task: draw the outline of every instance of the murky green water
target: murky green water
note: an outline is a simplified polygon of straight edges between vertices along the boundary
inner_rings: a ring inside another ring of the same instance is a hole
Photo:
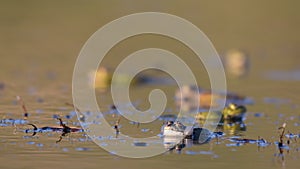
[[[270,1],[245,2],[235,1],[214,3],[207,1],[164,2],[154,1],[141,2],[137,1],[115,1],[111,2],[81,1],[49,1],[45,2],[35,1],[0,1],[0,8],[0,83],[4,85],[0,90],[0,118],[21,118],[21,108],[16,103],[15,95],[22,95],[30,114],[30,122],[39,126],[58,125],[56,120],[52,116],[57,113],[63,117],[74,110],[64,103],[72,101],[71,84],[73,68],[80,49],[88,38],[98,29],[105,24],[119,17],[136,12],[153,11],[165,12],[177,15],[190,21],[199,27],[212,41],[220,55],[233,48],[241,48],[248,52],[250,57],[250,71],[247,77],[239,79],[227,78],[228,90],[254,99],[255,104],[247,106],[246,131],[239,133],[244,138],[256,139],[260,136],[273,144],[267,147],[259,147],[255,144],[249,144],[242,146],[230,146],[231,142],[227,140],[213,140],[208,144],[186,147],[179,153],[175,151],[166,153],[155,157],[144,159],[132,159],[115,156],[105,151],[91,141],[81,133],[72,133],[56,145],[55,141],[59,138],[59,133],[39,133],[34,137],[21,131],[29,126],[18,126],[18,130],[11,126],[5,127],[0,127],[0,168],[52,168],[56,167],[79,168],[186,168],[246,168],[299,168],[300,148],[299,140],[292,140],[289,153],[284,152],[285,159],[276,156],[279,152],[274,142],[278,140],[278,127],[285,122],[289,131],[296,134],[300,133],[299,94],[299,63],[300,43],[298,2],[288,1],[277,3]],[[121,42],[110,51],[102,64],[113,69],[124,57],[137,50],[150,47],[155,47],[169,50],[182,57],[197,76],[198,83],[205,88],[209,88],[208,76],[202,64],[188,48],[172,39],[154,35],[145,35],[131,38]],[[153,86],[149,85],[132,88],[131,93],[131,100],[139,103],[139,107],[144,109],[149,106],[147,100],[149,91],[157,87],[163,88],[168,97],[168,108],[171,114],[176,114],[173,98],[177,86],[171,85]],[[121,131],[129,135],[140,137],[151,135],[141,129],[151,129],[154,133],[160,130],[161,122],[150,124],[143,124],[138,128],[123,120]],[[98,101],[101,108],[106,112],[112,103],[109,94],[97,92]],[[70,126],[78,120],[72,118],[69,122]],[[229,131],[225,131],[226,137],[230,136]],[[114,120],[108,117],[111,122]]]

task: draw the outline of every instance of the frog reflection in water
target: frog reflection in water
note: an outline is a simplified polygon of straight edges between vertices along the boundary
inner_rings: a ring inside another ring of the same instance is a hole
[[[217,138],[223,136],[223,132],[213,132],[207,129],[203,128],[196,127],[195,125],[191,126],[186,126],[182,124],[182,123],[178,121],[174,122],[173,121],[169,121],[162,127],[163,131],[163,137],[164,147],[170,151],[176,150],[179,152],[188,145],[190,146],[193,145],[200,145],[208,143],[214,138]]]

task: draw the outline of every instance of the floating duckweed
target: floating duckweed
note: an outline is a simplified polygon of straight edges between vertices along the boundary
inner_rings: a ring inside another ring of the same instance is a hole
[[[66,120],[67,119],[71,119],[71,116],[69,115],[65,115]]]
[[[148,146],[148,144],[144,142],[134,142],[133,145],[139,147],[144,147]]]
[[[200,151],[199,154],[208,155],[210,155],[215,154],[211,151]]]
[[[23,139],[27,139],[38,138],[38,137],[29,136],[25,135],[27,136],[23,136]]]
[[[98,118],[103,118],[103,115],[101,114],[99,114],[95,117]]]
[[[108,146],[108,144],[104,142],[99,144],[101,145],[99,146]]]
[[[36,143],[34,141],[30,141],[26,143],[30,145],[32,145]]]
[[[264,113],[262,113],[258,112],[254,114],[254,117],[263,117],[264,115]]]
[[[213,135],[210,137],[215,138],[219,138],[225,136],[225,133],[223,132],[213,132]]]
[[[232,143],[230,144],[226,144],[227,147],[236,147],[243,146],[245,144],[243,143]]]
[[[67,148],[62,148],[63,153],[64,152],[68,152],[70,150]]]
[[[79,138],[78,141],[81,142],[86,142],[88,140],[85,138]]]
[[[55,114],[52,116],[52,118],[57,119],[59,118],[59,115]]]
[[[211,151],[192,151],[188,150],[184,152],[186,153],[184,154],[193,155],[200,155],[198,154],[205,155],[213,155],[215,154]]]
[[[266,147],[270,145],[272,143],[266,142],[259,142],[256,144],[260,147]]]
[[[76,116],[77,112],[76,114],[76,111],[72,111],[68,114],[72,117]]]
[[[82,147],[78,147],[74,150],[79,151],[90,151],[92,149],[88,148]]]
[[[281,98],[272,98],[266,97],[268,98],[264,98],[264,103],[269,104],[286,104],[290,103],[290,100]]]
[[[259,141],[256,140],[250,139],[245,139],[233,138],[228,139],[232,142],[239,143],[246,143],[255,144]]]
[[[175,121],[177,118],[177,116],[172,114],[167,114],[165,115],[161,115],[158,119],[158,120],[163,121]]]
[[[150,129],[144,128],[140,130],[143,132],[147,132],[151,130]]]
[[[38,147],[42,147],[45,146],[41,143],[37,143],[36,146]]]
[[[98,125],[102,123],[99,121],[94,120],[92,123]]]
[[[185,154],[190,155],[198,155],[198,152],[192,151],[187,150],[186,152],[185,150]]]
[[[109,154],[113,155],[117,155],[117,152],[113,151],[110,151]]]
[[[290,139],[300,138],[299,137],[299,135],[297,134],[288,133],[290,134],[286,134],[285,136]]]
[[[130,121],[129,124],[136,125],[138,124],[138,122],[132,121]]]
[[[36,113],[40,114],[44,112],[44,110],[40,109],[36,109]]]
[[[283,144],[280,146],[279,147],[280,142],[275,142],[273,143],[277,146],[276,147],[282,148],[280,149],[290,150],[290,147],[288,145],[284,144]]]

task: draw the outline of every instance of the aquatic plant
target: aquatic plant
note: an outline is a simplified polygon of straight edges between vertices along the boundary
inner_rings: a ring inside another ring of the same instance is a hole
[[[27,119],[28,119],[29,114],[26,107],[24,102],[21,96],[16,96],[16,98],[22,110],[23,117],[22,119],[4,118],[0,120],[0,126],[7,126],[12,125],[16,127],[16,125],[21,125],[26,124],[28,123]]]

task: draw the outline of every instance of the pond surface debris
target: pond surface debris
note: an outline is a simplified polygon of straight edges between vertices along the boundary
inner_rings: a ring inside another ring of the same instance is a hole
[[[223,144],[227,147],[239,147],[249,145],[256,145],[256,147],[268,147],[275,144],[279,152],[275,155],[284,161],[285,153],[289,153],[291,149],[291,144],[296,143],[300,135],[292,133],[286,129],[287,124],[285,123],[278,128],[279,133],[279,137],[278,141],[272,142],[267,140],[260,136],[256,138],[247,138],[237,132],[246,130],[245,118],[246,120],[247,109],[245,105],[241,105],[234,103],[228,103],[226,107],[220,111],[209,112],[202,109],[198,112],[194,113],[193,117],[194,121],[189,119],[188,122],[196,122],[191,125],[185,126],[181,121],[186,121],[188,118],[179,117],[173,114],[164,114],[158,117],[157,120],[164,121],[163,127],[159,126],[162,130],[159,135],[163,140],[163,144],[166,150],[179,152],[192,146],[200,146],[204,144]],[[14,126],[16,129],[19,126],[30,126],[33,128],[28,128],[22,131],[25,133],[33,133],[29,136],[23,136],[24,139],[38,139],[38,133],[49,133],[48,137],[53,133],[59,133],[59,137],[54,143],[60,143],[64,137],[72,133],[82,133],[83,138],[78,138],[78,142],[91,142],[92,140],[87,137],[88,131],[84,131],[83,127],[73,127],[64,122],[60,116],[56,114],[53,115],[53,118],[58,121],[59,126],[49,125],[39,127],[39,124],[30,122],[29,117],[29,113],[22,98],[17,96],[17,100],[21,108],[23,118],[18,119],[10,118],[4,118],[0,120],[1,127],[5,127]],[[112,105],[109,109],[111,110],[104,115],[99,117],[103,118],[106,116],[111,115],[111,120],[112,127],[115,131],[115,136],[100,138],[104,141],[117,140],[123,140],[117,136],[122,132],[126,132],[121,123],[126,123],[122,120],[121,122],[121,116],[116,106]],[[79,113],[78,122],[73,122],[73,125],[78,126],[81,124],[88,125],[87,119],[90,112],[81,112],[77,107],[69,103],[65,104],[71,106],[77,111],[64,116],[68,121]],[[203,127],[204,122],[209,118],[216,118],[221,117],[218,123],[216,131],[211,131]],[[186,154],[191,155],[203,154],[217,156],[217,155],[210,151],[197,151],[186,150]],[[132,146],[143,147],[149,146],[144,142],[135,142]],[[30,141],[26,144],[31,145],[36,144],[37,147],[43,147],[44,143],[36,143],[36,141]],[[76,151],[89,151],[92,149],[77,146]],[[152,129],[146,128],[141,128],[140,132],[149,134]],[[129,122],[138,128],[142,125],[138,122],[131,121]],[[70,149],[63,148],[64,153]],[[103,146],[107,145],[107,143],[103,142]]]

